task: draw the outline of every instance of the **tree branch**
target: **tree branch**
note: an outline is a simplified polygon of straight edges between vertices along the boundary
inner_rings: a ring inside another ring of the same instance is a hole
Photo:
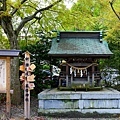
[[[3,11],[3,7],[0,7],[0,12]]]
[[[115,0],[110,1],[112,2],[109,1],[111,7],[114,13],[117,17],[120,21],[120,17],[115,10],[113,6],[113,4]]]
[[[14,8],[12,12],[11,11],[11,16],[12,16],[16,13],[19,8]],[[21,3],[22,4],[26,2],[28,0],[22,0]]]
[[[115,1],[116,0],[112,0],[111,3],[113,4]],[[110,2],[110,1],[109,0],[109,2]]]
[[[57,1],[50,5],[44,8],[38,10],[32,15],[24,18],[21,22],[17,29],[15,31],[17,35],[18,35],[20,31],[24,26],[25,24],[35,18],[36,18],[36,16],[37,14],[42,12],[43,11],[48,10],[58,3],[62,1],[63,0],[57,0]]]
[[[25,17],[21,22],[18,27],[18,28],[15,30],[17,37],[20,31],[28,21],[31,21],[35,16],[36,15],[32,15],[28,17]]]
[[[2,6],[0,6],[0,11],[6,11],[6,0],[0,0],[0,3],[2,3]]]

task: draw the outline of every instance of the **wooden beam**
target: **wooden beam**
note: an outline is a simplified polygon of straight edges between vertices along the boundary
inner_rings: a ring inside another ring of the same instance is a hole
[[[11,104],[10,91],[10,59],[12,58],[8,57],[6,59],[6,108],[7,114],[10,118],[11,112],[10,114]]]

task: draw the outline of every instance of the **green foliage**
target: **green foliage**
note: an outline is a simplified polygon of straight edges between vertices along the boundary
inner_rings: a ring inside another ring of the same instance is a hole
[[[45,64],[44,66],[43,64],[43,69],[46,70],[50,70],[50,65]]]
[[[4,36],[2,31],[0,31],[0,49],[9,49],[10,47],[9,41],[8,40],[5,36],[5,34]],[[0,30],[1,30],[1,29],[0,28]]]
[[[107,31],[106,34],[107,36],[105,38],[108,42],[113,44],[113,48],[114,47],[116,46],[114,46],[116,43],[116,45],[120,43],[120,31],[119,26],[120,28],[120,22],[118,23],[115,24],[117,25],[112,26],[112,28]]]
[[[120,49],[120,44],[113,43],[109,43],[109,46],[110,48],[113,53],[113,55],[108,59],[104,59],[106,60],[102,59],[100,61],[100,69],[111,67],[111,68],[118,69],[120,73],[120,51],[119,47]]]
[[[106,32],[105,40],[106,39],[108,41],[109,45],[110,48],[113,53],[113,54],[110,59],[104,61],[104,63],[105,65],[119,70],[120,72],[120,30],[119,29],[120,23],[117,23],[116,25],[111,28],[111,29]]]
[[[19,40],[19,45],[22,50],[25,50],[23,49],[27,46],[30,46],[36,44],[36,42],[39,40]]]
[[[102,30],[106,28],[106,26],[104,24],[105,18],[105,14],[107,17],[108,13],[108,10],[110,13],[110,8],[107,0],[102,0],[104,1],[99,0],[95,1],[97,0],[78,0],[73,6],[70,11],[67,11],[65,16],[62,16],[62,20],[64,21],[64,27],[65,29],[78,30],[99,30],[103,29]],[[63,19],[66,18],[68,19]]]

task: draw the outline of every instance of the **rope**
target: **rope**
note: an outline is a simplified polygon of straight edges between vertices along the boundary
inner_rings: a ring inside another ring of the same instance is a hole
[[[65,61],[64,62],[59,65],[61,65],[65,64],[73,68],[74,69],[80,70],[84,70],[88,68],[93,65],[97,65],[95,66],[99,65],[97,63],[93,63],[85,67],[76,67],[70,64]]]

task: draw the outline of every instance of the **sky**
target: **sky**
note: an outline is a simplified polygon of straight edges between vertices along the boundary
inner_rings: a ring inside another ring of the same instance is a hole
[[[71,8],[73,4],[74,3],[78,1],[76,0],[65,0],[65,4],[67,8]]]
[[[67,8],[71,8],[73,4],[74,3],[78,1],[76,0],[64,0],[65,2],[65,6],[66,4]],[[15,2],[17,0],[12,0],[12,2]],[[39,0],[41,1],[43,0]]]

